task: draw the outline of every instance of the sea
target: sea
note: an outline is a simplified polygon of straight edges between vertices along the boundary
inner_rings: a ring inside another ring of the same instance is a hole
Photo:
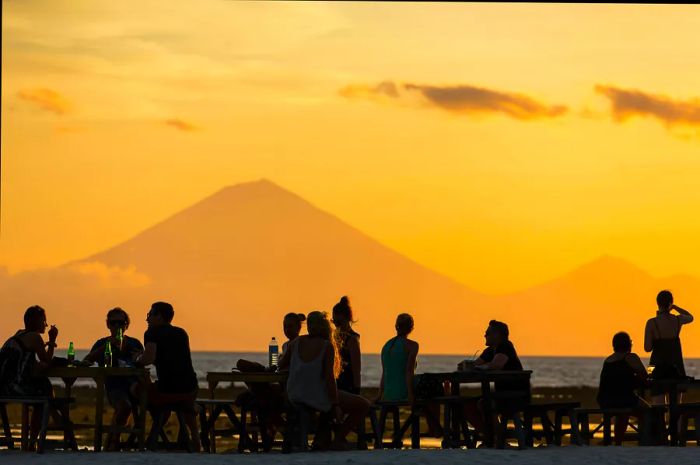
[[[534,387],[598,387],[600,372],[605,357],[570,357],[548,356],[520,356],[524,369],[533,370],[531,381]],[[192,352],[193,364],[202,388],[207,388],[206,375],[208,371],[231,371],[239,358],[267,364],[268,356],[266,352]],[[428,355],[419,355],[416,373],[455,371],[458,363],[464,359],[464,355]],[[362,385],[366,387],[378,387],[381,374],[381,363],[379,354],[362,354]],[[700,358],[685,358],[685,367],[688,376],[700,377]],[[91,385],[92,381],[78,380],[77,385]],[[76,358],[82,358],[87,352],[76,350]],[[642,358],[645,364],[648,364],[648,358]]]

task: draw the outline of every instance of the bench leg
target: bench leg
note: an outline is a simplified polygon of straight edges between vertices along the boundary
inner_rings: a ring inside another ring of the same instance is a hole
[[[6,408],[6,404],[0,404],[0,417],[3,423],[3,429],[5,438],[8,442],[8,449],[14,449],[14,444],[9,419]]]
[[[411,447],[414,449],[420,449],[420,417],[421,409],[412,407],[411,412],[411,417],[406,421],[410,421],[411,427]]]
[[[612,419],[610,414],[604,412],[603,417],[604,442],[602,443],[606,446],[612,444],[612,436],[611,431]]]
[[[49,417],[49,413],[50,409],[48,401],[42,404],[42,416],[41,427],[38,440],[37,449],[36,448],[37,453],[43,453],[44,451],[45,441],[47,433],[48,427]]]

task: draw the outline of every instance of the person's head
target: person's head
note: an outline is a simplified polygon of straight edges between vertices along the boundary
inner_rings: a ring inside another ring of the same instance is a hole
[[[285,315],[283,322],[283,329],[284,333],[288,340],[292,340],[299,336],[302,327],[302,323],[306,320],[306,315],[299,313],[289,313]]]
[[[316,311],[312,311],[307,316],[307,330],[310,337],[318,337],[327,340],[333,348],[334,354],[334,369],[333,367],[334,377],[337,379],[342,369],[341,360],[339,354],[339,350],[333,327],[326,312]]]
[[[632,348],[632,341],[628,333],[624,332],[618,332],[613,336],[612,343],[614,352],[621,352],[623,353],[630,352]]]
[[[656,299],[659,311],[662,312],[668,312],[673,303],[673,297],[672,293],[668,290],[661,290],[657,295]]]
[[[349,300],[347,296],[343,296],[338,303],[333,306],[332,316],[333,324],[338,328],[344,329],[349,327],[354,322],[352,309],[350,305]]]
[[[171,304],[164,302],[156,302],[153,303],[149,312],[148,312],[146,321],[147,321],[149,326],[158,326],[163,325],[170,324],[174,316],[174,310]]]
[[[44,333],[48,325],[47,324],[45,311],[41,306],[35,305],[30,307],[25,311],[24,318],[24,323],[26,331],[35,331],[39,333]]]
[[[405,337],[409,335],[413,331],[414,327],[414,319],[410,314],[406,313],[402,313],[397,316],[395,324],[395,328],[398,336]]]
[[[491,320],[484,335],[486,344],[489,347],[493,347],[505,341],[509,341],[509,330],[507,324],[496,320]]]
[[[129,328],[130,320],[129,316],[126,311],[119,307],[116,307],[108,311],[106,318],[106,324],[112,336],[116,336],[117,332],[121,328],[124,333]]]

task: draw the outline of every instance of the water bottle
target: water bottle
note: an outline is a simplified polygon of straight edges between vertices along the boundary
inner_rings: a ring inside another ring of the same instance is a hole
[[[279,346],[274,336],[269,344],[269,349],[268,353],[269,357],[269,365],[270,369],[278,367],[279,350]]]
[[[112,367],[112,352],[111,345],[110,341],[107,341],[105,346],[104,357],[104,366],[107,367]]]
[[[67,353],[68,366],[72,366],[74,365],[75,353],[73,342],[71,342],[73,341],[69,342],[69,345]]]

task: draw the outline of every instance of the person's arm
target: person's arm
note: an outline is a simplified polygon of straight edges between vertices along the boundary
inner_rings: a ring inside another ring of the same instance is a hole
[[[645,329],[644,348],[645,352],[651,352],[653,348],[653,342],[654,338],[653,329],[652,319],[647,321]]]
[[[32,333],[28,339],[29,339],[28,347],[37,355],[41,366],[47,367],[53,358],[54,349],[56,345],[55,340],[55,336],[53,342],[51,339],[45,344],[42,337],[37,333]]]
[[[638,355],[634,353],[630,353],[626,358],[627,363],[631,366],[634,371],[636,375],[643,379],[646,379],[648,375],[643,363]]]
[[[408,397],[408,401],[412,403],[415,401],[414,385],[414,381],[416,364],[417,355],[419,350],[419,346],[417,342],[412,342],[414,343],[408,345],[408,357],[406,367],[406,381]]]
[[[103,354],[105,346],[104,344],[100,344],[98,340],[93,346],[90,351],[83,359],[84,362],[93,363],[99,360],[101,354]]]
[[[480,357],[476,359],[474,363],[474,366],[481,366],[486,364],[487,362]]]
[[[138,366],[144,367],[150,365],[154,363],[156,358],[156,351],[157,347],[156,343],[150,342],[145,343],[145,351],[136,358],[135,363]]]
[[[291,349],[291,343],[289,343],[286,350],[284,350],[281,358],[278,363],[278,371],[285,371],[289,369]]]
[[[497,370],[502,369],[508,361],[509,357],[502,353],[496,353],[492,361],[488,363],[485,363],[481,366],[486,369]]]
[[[354,387],[359,391],[361,384],[361,352],[360,347],[359,338],[355,336],[350,338],[349,340],[353,341],[348,348],[350,353],[350,359],[352,366]]]
[[[682,324],[686,324],[691,323],[694,319],[692,314],[686,310],[683,309],[675,305],[671,305],[671,310],[676,310],[679,314],[678,318],[680,323]]]

